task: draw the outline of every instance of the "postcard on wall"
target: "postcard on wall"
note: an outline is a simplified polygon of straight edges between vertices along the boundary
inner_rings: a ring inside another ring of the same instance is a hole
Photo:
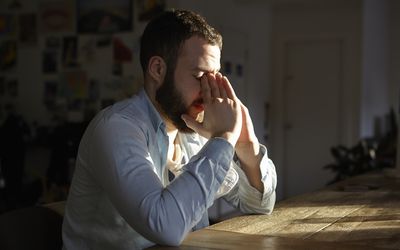
[[[113,52],[114,62],[123,63],[132,61],[132,51],[122,39],[115,37],[113,40]]]
[[[15,15],[11,14],[0,14],[0,38],[15,38],[16,32],[16,19]]]
[[[37,28],[36,15],[33,13],[25,13],[27,14],[23,14],[19,15],[19,40],[21,44],[28,45],[35,45],[37,42]]]
[[[77,63],[78,57],[78,42],[77,37],[73,36],[69,36],[71,37],[64,37],[63,42],[63,51],[62,58],[63,66],[66,67],[76,67],[78,62]]]
[[[88,81],[86,72],[81,70],[76,70],[72,71],[64,72],[61,76],[61,78],[63,89],[62,91],[66,98],[70,100],[75,99],[86,99],[88,96]]]
[[[8,71],[14,68],[15,68],[17,57],[17,46],[16,41],[8,40],[0,42],[0,71]]]
[[[107,0],[88,0],[84,1],[76,1],[77,9],[77,27],[78,33],[111,33],[124,31],[128,31],[132,30],[132,15],[133,11],[132,6],[132,0],[115,0],[111,1]]]
[[[58,69],[58,54],[56,50],[46,49],[48,50],[43,51],[43,55],[42,66],[43,73],[56,73]]]
[[[139,0],[138,3],[138,11],[139,21],[147,21],[151,19],[162,12],[165,8],[165,0]]]
[[[49,1],[41,2],[39,6],[39,25],[41,33],[49,33],[70,32],[74,32],[74,19],[75,21],[74,5],[73,1],[63,0],[58,0],[54,1]]]

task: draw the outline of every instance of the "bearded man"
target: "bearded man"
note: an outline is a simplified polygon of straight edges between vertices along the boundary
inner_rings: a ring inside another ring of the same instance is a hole
[[[117,103],[101,111],[90,123],[81,141],[74,174],[67,202],[63,226],[63,237],[64,249],[142,249],[156,244],[178,246],[189,232],[209,225],[207,210],[217,199],[221,197],[245,213],[271,213],[275,203],[276,174],[274,165],[267,155],[267,150],[257,139],[248,110],[237,97],[228,79],[219,72],[222,43],[222,36],[199,15],[191,11],[176,10],[165,12],[148,23],[141,38],[140,60],[144,75],[144,88],[135,96]]]

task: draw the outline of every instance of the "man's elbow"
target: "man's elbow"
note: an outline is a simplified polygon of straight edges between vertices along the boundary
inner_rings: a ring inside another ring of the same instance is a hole
[[[158,244],[160,245],[173,246],[180,246],[183,241],[185,237],[185,234],[179,233],[173,233],[171,232],[175,230],[166,230],[165,232],[159,233],[154,241]]]

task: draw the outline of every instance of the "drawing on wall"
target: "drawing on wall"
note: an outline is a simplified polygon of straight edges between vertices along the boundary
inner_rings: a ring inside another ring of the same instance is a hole
[[[27,14],[23,14],[19,15],[19,40],[21,44],[28,45],[33,45],[37,43],[37,34],[36,15],[33,13],[25,13]]]
[[[57,51],[48,49],[43,52],[43,56],[42,67],[43,73],[53,73],[57,72],[57,68],[58,62],[57,64],[58,55]]]
[[[119,38],[114,38],[113,41],[113,52],[114,62],[122,63],[127,62],[131,62],[132,60],[132,50]]]
[[[41,33],[49,33],[70,32],[74,32],[74,14],[73,1],[63,0],[52,1],[42,2],[39,7],[39,25]]]
[[[17,58],[17,46],[15,41],[7,40],[9,41],[4,41],[0,43],[0,71],[7,71],[12,69],[15,67]]]
[[[77,29],[79,33],[110,33],[124,31],[128,31],[132,30],[132,13],[133,13],[131,0],[115,0],[111,1],[107,0],[87,0],[85,1],[76,1],[77,7]]]
[[[61,76],[61,80],[63,89],[62,92],[64,96],[65,97],[69,100],[80,99],[84,99],[88,97],[88,84],[87,75],[85,71],[79,70],[74,70],[76,71],[72,71],[64,72]]]
[[[16,19],[14,15],[10,14],[0,14],[0,37],[10,37],[15,36],[16,30]]]
[[[165,0],[138,0],[138,5],[139,21],[146,21],[151,19],[162,12],[165,8]]]
[[[81,39],[79,43],[80,45],[79,51],[79,55],[81,59],[79,60],[80,62],[84,61],[90,63],[91,63],[95,62],[96,48],[95,44],[96,42],[94,38],[90,38],[86,40],[81,41],[83,40]]]
[[[66,67],[76,67],[77,65],[77,60],[78,54],[77,56],[78,50],[77,37],[73,36],[69,36],[71,37],[64,37],[63,42],[63,51],[62,58],[63,66]]]

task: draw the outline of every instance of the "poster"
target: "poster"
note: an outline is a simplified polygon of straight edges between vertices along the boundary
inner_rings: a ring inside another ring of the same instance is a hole
[[[77,66],[78,50],[77,37],[73,36],[69,36],[71,37],[64,37],[63,42],[63,51],[62,58],[63,66],[66,67],[73,67]]]
[[[52,50],[48,49],[43,52],[43,59],[42,63],[43,73],[56,73],[58,68],[58,54],[56,50]]]
[[[84,1],[77,1],[77,27],[78,33],[111,33],[125,31],[132,31],[132,13],[133,13],[131,0],[115,0],[111,1],[107,0],[88,0]]]
[[[14,15],[10,14],[0,14],[0,36],[1,38],[8,37],[14,37],[15,39],[16,27],[16,19]]]
[[[139,21],[147,21],[151,19],[161,13],[165,8],[165,0],[139,0],[138,3],[138,11]]]
[[[17,48],[16,41],[8,40],[0,42],[0,71],[8,71],[14,68],[16,64],[17,56]]]
[[[79,99],[86,99],[88,96],[88,81],[86,72],[81,70],[74,70],[76,71],[71,71],[65,72],[61,74],[61,79],[63,86],[63,88],[60,93],[63,97],[65,97],[70,100]]]
[[[70,32],[74,32],[74,23],[75,15],[73,6],[74,2],[66,0],[57,0],[55,1],[49,1],[41,2],[39,6],[39,17],[38,17],[40,25],[40,31],[43,33],[51,33]]]

